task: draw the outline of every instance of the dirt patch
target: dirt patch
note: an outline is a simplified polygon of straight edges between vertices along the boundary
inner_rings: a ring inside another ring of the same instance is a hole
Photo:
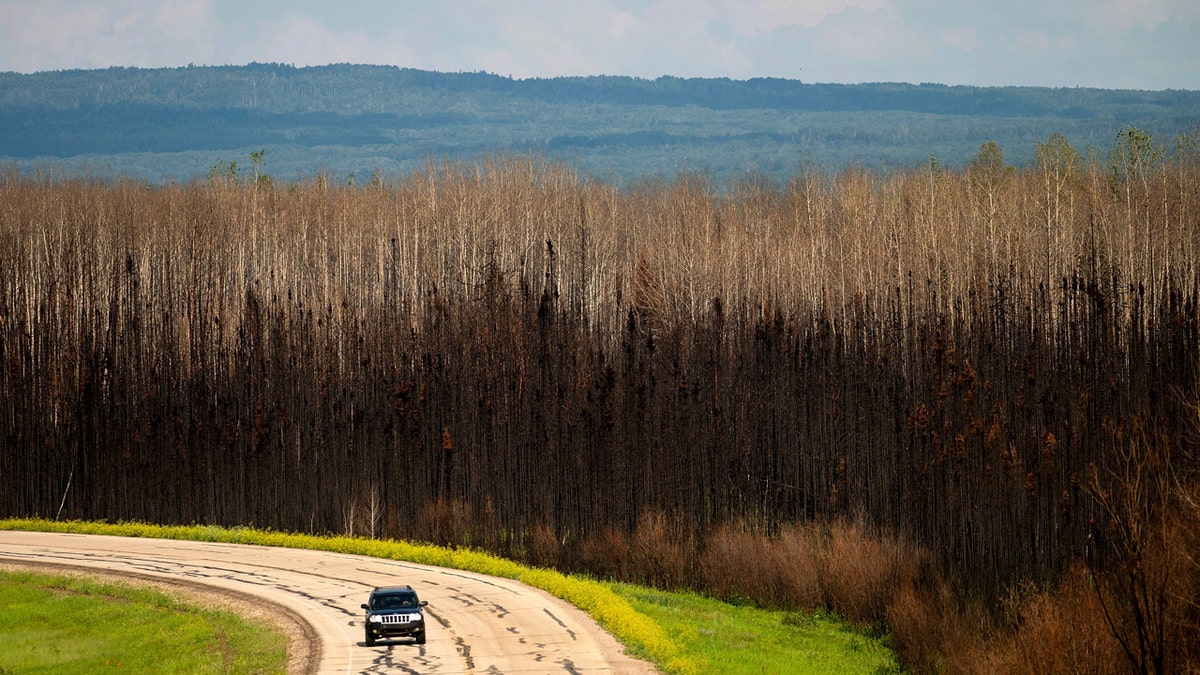
[[[274,624],[288,636],[288,672],[293,675],[309,675],[317,672],[321,656],[321,644],[315,628],[297,612],[251,595],[184,580],[167,579],[131,572],[105,570],[101,571],[89,567],[55,563],[16,563],[9,561],[0,561],[0,569],[43,573],[103,580],[132,586],[151,588],[169,593],[173,596],[199,606],[233,612],[252,622]]]

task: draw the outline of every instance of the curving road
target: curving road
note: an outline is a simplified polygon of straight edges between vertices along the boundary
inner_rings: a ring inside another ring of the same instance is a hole
[[[324,673],[654,673],[653,666],[625,655],[620,644],[583,612],[544,592],[518,582],[443,568],[336,553],[243,545],[88,535],[0,531],[0,566],[62,566],[186,587],[194,593],[216,592],[245,608],[248,603],[275,616],[293,635],[292,671]],[[371,649],[364,645],[361,606],[373,586],[412,584],[427,606],[428,644],[419,647],[404,640],[386,641]]]

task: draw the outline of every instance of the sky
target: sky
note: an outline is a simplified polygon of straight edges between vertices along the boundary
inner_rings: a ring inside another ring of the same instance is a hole
[[[117,66],[164,67],[275,62],[303,66],[342,63],[380,64],[440,71],[483,71],[517,78],[598,75],[754,78],[779,77],[812,82],[891,82],[1154,89],[1200,89],[1200,0],[741,0],[589,0],[517,0],[510,2],[439,0],[291,0],[0,0],[0,71],[24,72]]]

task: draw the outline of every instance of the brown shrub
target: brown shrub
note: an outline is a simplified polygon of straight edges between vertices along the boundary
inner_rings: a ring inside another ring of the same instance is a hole
[[[1200,502],[1184,486],[1174,486],[1175,493],[1163,500],[1160,514],[1148,511],[1127,513],[1124,529],[1114,528],[1123,537],[1120,541],[1121,563],[1112,570],[1097,575],[1098,603],[1111,619],[1106,627],[1125,648],[1126,665],[1136,671],[1200,673],[1200,554]]]
[[[686,580],[687,561],[682,544],[681,528],[661,512],[644,511],[640,516],[630,544],[628,573],[631,581],[662,588],[678,588],[683,586]]]
[[[531,527],[527,537],[526,554],[526,561],[532,565],[542,567],[553,567],[559,564],[563,549],[562,543],[551,527],[540,520]]]
[[[839,522],[830,526],[827,541],[821,552],[820,567],[826,601],[830,609],[853,621],[866,624],[880,624],[886,620],[888,603],[906,583],[912,583],[916,578],[921,559],[920,550],[893,537],[872,535],[863,525]]]
[[[1106,473],[1094,472],[1091,489],[1105,516],[1103,535],[1117,561],[1097,573],[1096,592],[1105,619],[1131,670],[1138,672],[1200,672],[1200,556],[1200,502],[1194,477],[1200,468],[1200,460],[1187,445],[1178,447],[1158,431],[1149,432],[1135,419],[1128,441],[1113,448],[1114,465]]]
[[[798,526],[786,529],[779,537],[772,539],[761,533],[752,532],[743,525],[723,524],[710,533],[699,558],[698,571],[701,585],[710,593],[727,600],[751,600],[764,605],[793,609],[812,609],[824,605],[818,566],[818,541],[813,529]]]
[[[917,673],[933,673],[940,671],[945,647],[942,635],[945,624],[945,614],[935,601],[926,594],[919,593],[913,585],[907,583],[887,606],[887,618],[892,638],[892,648],[898,660]]]
[[[963,608],[949,585],[939,578],[924,578],[915,583],[905,582],[887,606],[887,622],[891,637],[891,646],[899,662],[915,673],[987,673],[988,669],[980,665],[989,663],[982,638],[993,633],[993,622],[989,613],[979,608],[973,611]]]
[[[630,554],[630,543],[628,537],[615,527],[610,525],[604,527],[599,535],[593,535],[584,539],[579,546],[578,557],[583,568],[600,578],[617,579],[628,579],[627,573]]]
[[[761,580],[767,575],[765,570],[754,570],[762,544],[760,537],[728,524],[721,524],[706,537],[703,550],[699,557],[698,574],[702,585],[706,591],[719,598],[731,601],[748,598],[760,599],[762,592]]]
[[[1052,675],[1059,673],[1092,673],[1097,675],[1124,672],[1126,665],[1119,644],[1108,627],[1090,572],[1078,564],[1073,567],[1057,588],[1051,591],[1026,590],[1017,593],[1007,603],[1010,625],[1007,635],[995,640],[989,652],[977,666],[980,671]]]
[[[1190,493],[1181,492],[1185,497],[1182,508],[1177,514],[1178,524],[1168,541],[1168,547],[1174,554],[1175,579],[1171,589],[1175,603],[1168,630],[1169,638],[1174,646],[1176,665],[1180,672],[1200,673],[1200,485],[1191,486]]]
[[[813,609],[824,605],[825,595],[820,570],[819,534],[814,527],[793,526],[785,529],[771,544],[768,557],[776,573],[772,597],[783,607]]]
[[[472,507],[465,502],[440,499],[425,504],[421,509],[416,522],[415,533],[418,539],[442,546],[470,545],[471,541],[470,537],[474,516]]]
[[[962,673],[966,674],[1035,673],[1042,675],[1089,673],[1100,675],[1124,671],[1124,660],[1120,647],[1108,628],[1088,571],[1076,565],[1055,590],[1043,591],[1030,586],[1014,592],[1005,604],[1005,621],[998,621],[985,609],[965,610],[946,583],[904,584],[888,605],[887,618],[892,647],[900,663],[916,673]]]

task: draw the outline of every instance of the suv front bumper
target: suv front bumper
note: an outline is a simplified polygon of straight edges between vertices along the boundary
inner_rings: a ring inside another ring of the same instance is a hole
[[[389,622],[385,616],[383,621],[368,621],[367,629],[373,636],[382,638],[397,637],[419,637],[425,633],[425,624],[423,620],[410,620],[402,622]]]

